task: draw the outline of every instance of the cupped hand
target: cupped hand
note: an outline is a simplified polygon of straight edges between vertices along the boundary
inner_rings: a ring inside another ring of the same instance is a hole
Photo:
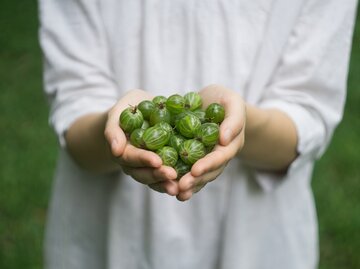
[[[218,103],[225,107],[225,118],[220,127],[220,133],[219,144],[215,146],[212,152],[208,154],[203,158],[197,161],[192,167],[191,171],[182,177],[179,182],[179,192],[177,196],[177,200],[184,201],[189,200],[193,194],[201,190],[207,183],[212,181],[220,175],[230,160],[240,151],[244,144],[245,136],[245,124],[246,114],[245,103],[239,94],[234,91],[219,85],[212,85],[202,89],[199,93],[203,100],[203,107],[206,107],[212,103]]]
[[[129,175],[137,181],[148,186],[154,190],[172,195],[178,195],[178,185],[175,180],[177,176],[175,170],[170,167],[162,165],[162,161],[160,157],[153,152],[137,148],[130,144],[127,139],[126,135],[119,126],[119,117],[122,111],[131,105],[134,106],[144,100],[151,100],[152,96],[145,91],[136,89],[130,91],[117,102],[109,112],[107,121],[104,133],[106,140],[110,147],[111,153],[114,161],[118,163],[122,168],[123,172]]]

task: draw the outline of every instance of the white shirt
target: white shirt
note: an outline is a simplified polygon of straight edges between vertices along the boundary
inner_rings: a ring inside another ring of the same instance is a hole
[[[348,62],[357,0],[298,0],[294,1],[266,0],[171,0],[109,0],[105,1],[87,0],[40,0],[40,39],[45,58],[45,89],[51,104],[50,121],[59,137],[61,147],[49,211],[45,247],[46,268],[178,269],[308,269],[316,267],[318,258],[317,225],[315,208],[310,184],[313,162],[323,153],[341,116],[344,104]],[[262,107],[275,107],[287,113],[297,127],[299,156],[293,163],[285,176],[249,169],[237,158],[231,161],[221,176],[209,184],[189,201],[182,203],[172,197],[155,192],[121,173],[109,175],[94,175],[80,169],[67,154],[63,134],[74,120],[88,113],[108,110],[127,90],[138,88],[150,91],[154,95],[167,95],[199,89],[215,82],[239,92],[247,101]]]

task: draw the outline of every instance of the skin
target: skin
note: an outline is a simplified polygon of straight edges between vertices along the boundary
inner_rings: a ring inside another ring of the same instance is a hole
[[[185,201],[190,199],[193,194],[201,190],[205,185],[218,177],[225,168],[228,162],[235,157],[238,156],[249,165],[259,169],[283,173],[297,156],[296,148],[297,144],[297,136],[295,126],[291,119],[284,113],[275,109],[271,110],[260,109],[245,103],[241,96],[235,92],[219,85],[212,85],[205,88],[200,91],[203,101],[205,107],[212,103],[217,102],[224,106],[226,112],[224,120],[220,126],[220,140],[214,151],[198,161],[193,165],[191,172],[183,176],[179,182],[179,193],[176,197],[181,201]]]
[[[105,113],[99,113],[86,115],[81,117],[72,124],[65,135],[68,150],[77,164],[85,169],[95,173],[109,173],[121,170],[132,177],[139,182],[146,185],[155,190],[161,192],[165,192],[171,195],[175,195],[179,192],[176,180],[176,172],[172,167],[163,166],[160,157],[156,154],[152,152],[137,148],[128,143],[126,136],[118,124],[119,116],[122,111],[130,105],[135,105],[144,100],[153,98],[147,92],[140,90],[132,90],[117,102],[112,109]]]
[[[111,110],[106,113],[100,113],[87,115],[80,118],[71,125],[65,136],[69,152],[77,163],[85,169],[98,173],[107,173],[121,170],[139,182],[148,185],[153,190],[175,196],[181,201],[189,200],[193,194],[199,191],[208,183],[216,179],[222,172],[231,159],[239,157],[249,165],[259,169],[283,173],[296,157],[297,136],[295,126],[291,119],[284,113],[275,109],[261,109],[245,103],[241,96],[234,91],[219,85],[210,85],[199,92],[203,100],[204,108],[211,103],[218,102],[224,106],[226,113],[225,118],[220,127],[220,140],[214,151],[198,161],[193,165],[192,170],[176,182],[176,171],[172,167],[163,166],[160,157],[152,152],[136,148],[127,142],[126,136],[118,125],[119,114],[130,104],[135,105],[144,100],[153,98],[147,92],[140,90],[132,90],[118,101]]]

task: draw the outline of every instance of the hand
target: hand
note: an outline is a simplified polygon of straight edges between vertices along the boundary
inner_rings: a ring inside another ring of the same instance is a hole
[[[229,161],[240,151],[244,144],[245,124],[246,114],[244,101],[238,93],[219,85],[211,85],[201,90],[199,93],[202,97],[203,101],[203,106],[206,107],[210,104],[217,102],[224,106],[225,110],[225,118],[220,127],[220,133],[219,144],[215,146],[214,150],[203,158],[197,161],[192,167],[191,171],[182,177],[179,182],[179,193],[176,198],[181,201],[185,201],[190,199],[192,195],[202,189],[207,183],[212,181],[220,175]]]
[[[163,166],[161,158],[153,152],[137,148],[133,146],[128,142],[125,134],[119,126],[119,116],[122,111],[130,105],[135,105],[144,100],[151,100],[153,97],[146,92],[141,90],[132,90],[119,100],[109,112],[104,134],[112,153],[114,161],[119,164],[124,172],[132,177],[137,181],[148,186],[154,190],[164,193],[165,192],[170,195],[174,195],[178,194],[178,185],[175,180],[177,176],[176,171],[172,168],[167,166]]]

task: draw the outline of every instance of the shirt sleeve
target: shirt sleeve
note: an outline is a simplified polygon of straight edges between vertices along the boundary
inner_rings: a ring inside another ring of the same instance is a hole
[[[39,8],[40,26],[39,37],[44,59],[44,88],[50,104],[50,114],[49,121],[58,136],[61,145],[65,147],[64,133],[77,118],[86,114],[105,111],[116,102],[118,95],[109,60],[109,53],[102,22],[100,5],[97,0],[39,0]]]
[[[342,117],[345,100],[349,59],[357,0],[340,1],[334,0],[309,0],[303,8],[298,20],[290,36],[279,64],[258,105],[263,108],[276,108],[286,113],[293,121],[296,127],[298,138],[297,150],[299,155],[296,160],[292,163],[284,177],[288,177],[306,162],[312,162],[322,155],[330,141],[334,130],[340,121]],[[275,181],[266,179],[275,177],[265,172],[259,172],[257,176],[265,189],[269,189],[268,183]]]

